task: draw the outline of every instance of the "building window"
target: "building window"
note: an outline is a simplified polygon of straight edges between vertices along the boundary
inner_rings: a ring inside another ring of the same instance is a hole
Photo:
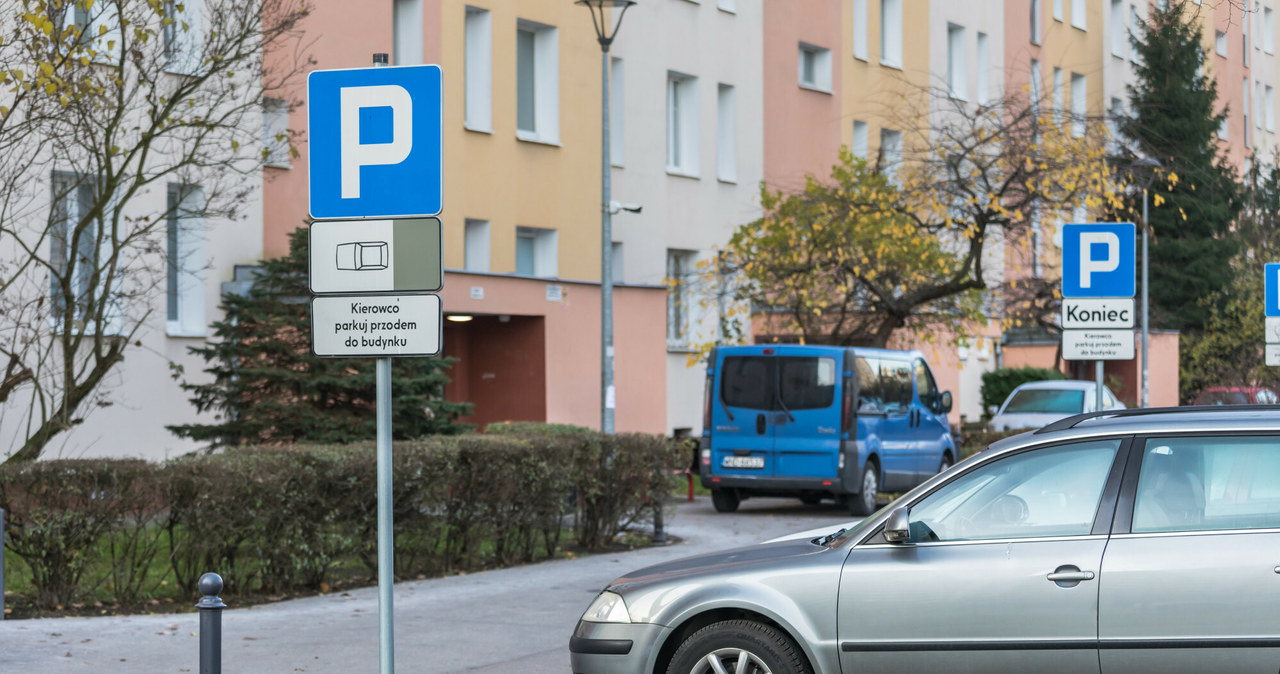
[[[520,20],[517,29],[517,137],[522,140],[555,144],[559,143],[559,107],[558,30],[551,26]]]
[[[623,167],[625,163],[625,107],[624,103],[625,81],[624,64],[621,58],[611,57],[610,67],[610,161],[612,166]]]
[[[1128,48],[1129,60],[1136,63],[1138,59],[1138,50],[1137,52],[1138,40],[1142,31],[1145,27],[1145,21],[1143,17],[1140,13],[1136,4],[1130,4],[1130,28],[1128,40]]]
[[[1086,75],[1072,73],[1071,80],[1071,91],[1072,135],[1078,138],[1084,136],[1086,128],[1087,102]]]
[[[853,54],[855,58],[865,61],[869,61],[868,50],[868,23],[867,0],[853,0]]]
[[[1243,102],[1242,109],[1243,113],[1244,143],[1246,147],[1249,147],[1251,139],[1250,116],[1251,112],[1250,91],[1249,81],[1246,76],[1243,80],[1242,90]]]
[[[611,277],[613,282],[619,284],[624,282],[625,275],[624,272],[624,244],[621,242],[611,242]]]
[[[881,0],[881,51],[880,58],[883,65],[899,68],[903,66],[902,51],[903,18],[902,13],[902,0]]]
[[[1043,88],[1040,62],[1035,59],[1031,59],[1030,64],[1030,80],[1029,84],[1030,96],[1030,109],[1033,115],[1038,118],[1040,114],[1040,107],[1043,95]]]
[[[881,144],[881,155],[882,169],[890,182],[896,183],[897,171],[902,161],[902,135],[900,131],[882,129],[880,138]]]
[[[1264,99],[1262,86],[1260,81],[1255,80],[1254,85],[1254,95],[1255,127],[1259,129],[1263,129],[1264,113],[1263,109],[1264,105]]]
[[[949,93],[951,97],[967,101],[967,67],[965,55],[965,30],[963,26],[949,23],[947,27],[947,44],[948,50],[947,77]]]
[[[830,93],[832,76],[831,57],[830,50],[820,47],[800,42],[798,49],[798,80],[801,87]]]
[[[423,23],[422,0],[394,0],[393,15],[393,44],[394,66],[423,64]]]
[[[1221,120],[1217,132],[1218,138],[1222,140],[1228,140],[1228,117],[1224,116]]]
[[[289,129],[289,107],[287,101],[281,99],[266,97],[263,101],[263,140],[265,151],[265,165],[280,168],[291,168],[291,155]]]
[[[1062,70],[1056,66],[1053,70],[1052,88],[1052,113],[1054,124],[1059,126],[1062,122],[1062,114],[1064,107],[1064,79]]]
[[[867,123],[863,121],[855,120],[853,124],[851,151],[854,156],[865,161],[869,159],[869,131]]]
[[[1263,49],[1265,53],[1272,54],[1274,51],[1274,21],[1273,10],[1269,7],[1264,7],[1262,14],[1263,25],[1262,34]]]
[[[1227,36],[1225,32],[1221,31],[1215,31],[1215,53],[1225,59],[1228,55],[1228,51]]]
[[[92,284],[92,278],[98,267],[102,223],[98,220],[86,220],[86,215],[94,206],[96,183],[91,179],[71,173],[57,171],[52,174],[52,188],[53,224],[50,240],[51,244],[50,259],[51,263],[50,284],[51,311],[54,325],[60,325],[69,298],[73,305],[72,320],[83,322],[89,320],[93,297],[98,294]]]
[[[730,182],[736,182],[736,92],[733,86],[719,83],[717,100],[717,178],[723,181]]]
[[[202,0],[170,0],[164,5],[165,16],[174,20],[161,28],[166,70],[174,74],[195,75],[199,73],[202,61],[203,36],[202,31]],[[94,3],[95,13],[101,7],[101,13],[91,27],[91,33],[96,36],[102,29],[96,24],[110,25],[108,32],[95,40],[98,44],[93,49],[109,49],[109,43],[113,42],[118,53],[123,48],[121,37],[118,10],[113,2]],[[118,62],[121,55],[117,53],[113,62]]]
[[[1052,0],[1052,15],[1053,19],[1060,22],[1064,20],[1064,0]]]
[[[467,6],[465,17],[464,94],[465,104],[464,125],[467,129],[492,133],[492,45],[491,14],[488,10]]]
[[[1033,205],[1031,209],[1031,234],[1032,272],[1034,278],[1041,278],[1043,273],[1042,264],[1042,243],[1043,237],[1041,209],[1037,205]]]
[[[1042,0],[1030,0],[1030,43],[1037,45],[1042,44],[1041,12],[1042,14]]]
[[[1126,53],[1126,47],[1127,37],[1124,23],[1125,13],[1125,0],[1111,0],[1110,10],[1111,34],[1111,55],[1124,59]]]
[[[669,348],[688,348],[692,341],[692,309],[694,302],[692,287],[696,274],[696,252],[683,250],[667,249],[667,280],[669,288],[667,300],[667,339]]]
[[[981,105],[986,105],[990,103],[991,97],[989,86],[990,57],[989,52],[989,39],[986,33],[979,32],[977,35],[976,50],[976,102]]]
[[[1107,124],[1108,132],[1110,137],[1109,144],[1112,152],[1115,153],[1119,151],[1120,145],[1120,124],[1125,115],[1123,100],[1117,97],[1110,98],[1109,114]]]
[[[667,85],[667,172],[695,177],[698,171],[697,106],[697,78],[669,70]]]
[[[558,235],[556,230],[527,227],[517,227],[516,238],[516,274],[520,275],[553,278],[558,275]]]
[[[1266,85],[1264,89],[1265,93],[1264,104],[1265,127],[1268,132],[1275,132],[1275,126],[1274,88],[1270,85]]]
[[[204,290],[204,223],[200,216],[204,209],[204,194],[200,187],[170,183],[167,192],[166,300],[166,333],[172,336],[203,336],[206,332]]]
[[[490,272],[491,229],[489,221],[469,218],[465,220],[464,261],[464,267],[466,271],[481,272]]]
[[[1082,30],[1087,30],[1087,17],[1086,0],[1072,0],[1071,15],[1071,25],[1076,28]]]

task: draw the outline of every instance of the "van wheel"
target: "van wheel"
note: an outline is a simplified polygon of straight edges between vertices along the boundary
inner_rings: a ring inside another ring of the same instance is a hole
[[[861,485],[861,491],[857,494],[849,496],[847,503],[850,514],[857,516],[868,516],[877,510],[877,494],[879,490],[879,478],[877,465],[872,462],[868,462],[864,470]]]
[[[948,470],[953,464],[950,454],[944,453],[940,463],[939,468],[937,472],[940,474]]]
[[[808,674],[812,671],[800,649],[790,637],[773,626],[746,620],[732,620],[712,624],[693,633],[676,650],[667,669],[667,674],[710,674],[733,671],[737,674]]]
[[[724,513],[737,511],[740,503],[740,498],[736,491],[732,489],[711,489],[712,502],[716,511]]]

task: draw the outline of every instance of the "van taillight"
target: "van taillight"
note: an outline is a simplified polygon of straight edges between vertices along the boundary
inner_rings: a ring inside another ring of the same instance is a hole
[[[712,420],[712,402],[714,373],[709,372],[706,378],[704,395],[703,424],[704,433],[710,431]]]
[[[851,428],[852,418],[852,404],[853,394],[852,390],[853,379],[846,377],[843,382],[843,387],[841,413],[841,426],[843,431],[849,432]]]

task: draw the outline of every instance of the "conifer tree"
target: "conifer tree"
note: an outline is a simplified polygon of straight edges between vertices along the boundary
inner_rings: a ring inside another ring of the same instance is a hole
[[[344,443],[376,438],[375,360],[368,358],[319,358],[312,353],[308,296],[308,237],[305,227],[291,233],[289,255],[264,261],[249,293],[223,295],[224,318],[213,326],[218,341],[190,349],[209,364],[205,371],[215,377],[211,383],[182,383],[199,412],[212,411],[218,416],[218,423],[168,426],[177,436],[210,442],[214,447],[246,444],[299,442]],[[394,439],[463,432],[470,427],[456,422],[458,416],[469,413],[471,404],[447,401],[443,398],[450,358],[393,358],[392,375],[392,427]]]
[[[1134,35],[1138,57],[1134,67],[1138,79],[1128,89],[1132,115],[1120,123],[1121,136],[1131,151],[1156,158],[1163,166],[1149,188],[1151,248],[1150,275],[1153,326],[1193,331],[1204,329],[1210,309],[1200,300],[1231,285],[1233,272],[1230,262],[1238,247],[1228,232],[1239,211],[1240,199],[1235,173],[1221,149],[1217,135],[1227,111],[1218,108],[1216,84],[1204,67],[1206,56],[1196,12],[1210,8],[1174,0],[1163,11],[1152,5],[1148,23]],[[1140,189],[1128,199],[1126,216],[1136,220],[1143,206]],[[1134,181],[1141,185],[1146,178],[1137,175]]]

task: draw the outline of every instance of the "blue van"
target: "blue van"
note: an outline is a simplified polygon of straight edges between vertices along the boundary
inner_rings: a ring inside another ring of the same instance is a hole
[[[849,347],[774,344],[714,348],[708,357],[700,463],[700,482],[711,490],[714,507],[720,512],[734,512],[742,499],[754,496],[796,497],[810,505],[827,498],[845,502],[853,515],[867,515],[875,511],[877,491],[906,491],[953,464],[957,456],[946,415],[952,407],[951,392],[940,392],[921,352]]]

